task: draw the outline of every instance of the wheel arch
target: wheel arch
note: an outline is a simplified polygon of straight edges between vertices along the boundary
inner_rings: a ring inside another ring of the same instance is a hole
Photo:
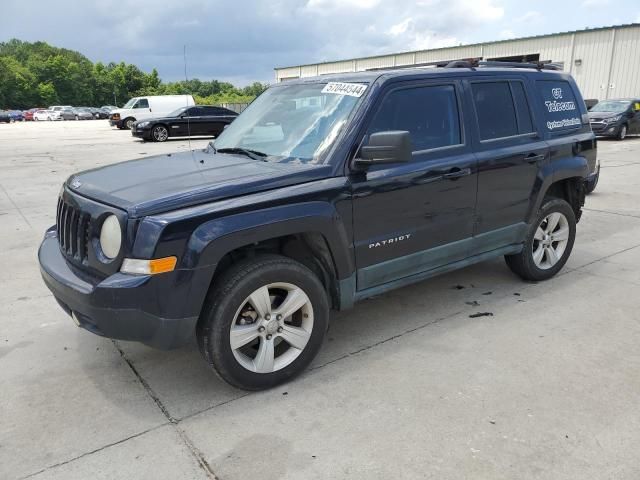
[[[206,220],[193,227],[195,220],[190,213],[172,221],[165,217],[148,217],[139,225],[132,251],[135,258],[150,258],[166,256],[175,252],[177,238],[186,233],[184,246],[180,255],[177,269],[184,272],[185,280],[190,282],[190,291],[184,307],[194,314],[201,311],[207,293],[215,280],[236,260],[263,253],[276,253],[300,262],[316,273],[327,290],[332,307],[338,308],[345,305],[340,296],[340,286],[345,279],[353,278],[355,267],[352,247],[343,221],[332,204],[321,201],[312,201],[238,213]]]

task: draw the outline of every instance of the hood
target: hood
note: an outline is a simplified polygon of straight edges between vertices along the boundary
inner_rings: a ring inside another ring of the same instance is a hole
[[[317,165],[267,162],[251,159],[242,155],[216,154],[209,150],[199,150],[191,152],[154,156],[107,166],[72,175],[66,182],[67,188],[83,196],[127,211],[131,217],[138,217],[256,192],[293,185],[326,178],[330,175],[331,167],[326,165]]]
[[[589,118],[592,119],[596,118],[601,119],[613,117],[621,115],[621,113],[612,112],[600,111],[593,112],[589,111],[588,114]]]

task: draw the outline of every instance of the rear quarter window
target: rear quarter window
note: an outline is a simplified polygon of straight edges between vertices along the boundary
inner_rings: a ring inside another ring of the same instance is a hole
[[[538,80],[536,85],[541,97],[543,103],[544,121],[547,132],[560,132],[569,131],[581,128],[582,124],[581,117],[582,113],[577,101],[572,86],[566,81],[548,81]]]

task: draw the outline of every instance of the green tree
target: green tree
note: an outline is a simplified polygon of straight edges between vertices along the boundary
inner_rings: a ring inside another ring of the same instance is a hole
[[[93,63],[79,52],[52,46],[44,42],[31,43],[13,39],[0,44],[0,108],[22,109],[59,103],[80,106],[88,105],[123,104],[135,95],[192,94],[201,103],[249,102],[265,89],[266,85],[257,82],[243,88],[237,88],[232,84],[215,80],[204,81],[197,79],[165,83],[161,81],[158,71],[154,68],[148,74],[135,65],[123,62]]]

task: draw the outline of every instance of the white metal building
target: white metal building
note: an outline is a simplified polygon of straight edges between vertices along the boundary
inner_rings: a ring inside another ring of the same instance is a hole
[[[325,74],[361,71],[375,68],[401,66],[447,60],[480,57],[486,60],[525,61],[549,60],[560,64],[574,76],[585,98],[601,99],[640,96],[640,23],[630,24],[507,40],[393,54],[279,68],[275,68],[276,82]]]

